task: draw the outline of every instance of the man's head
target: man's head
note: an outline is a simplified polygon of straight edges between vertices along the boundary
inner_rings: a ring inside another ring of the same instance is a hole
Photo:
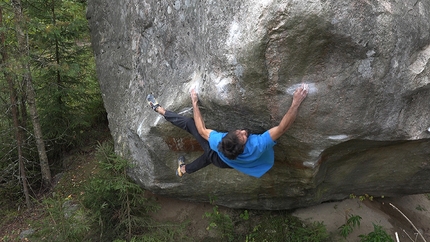
[[[233,130],[228,132],[226,136],[222,139],[218,146],[218,150],[224,154],[228,159],[232,160],[236,159],[239,155],[243,153],[244,149],[250,133],[249,130],[245,129],[240,129],[242,130]]]

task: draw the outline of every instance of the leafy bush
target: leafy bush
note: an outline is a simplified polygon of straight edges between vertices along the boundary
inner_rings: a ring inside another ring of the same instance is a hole
[[[130,167],[128,162],[114,153],[112,143],[106,142],[97,147],[96,158],[100,164],[96,175],[84,183],[85,191],[79,190],[73,190],[72,186],[62,187],[52,193],[51,197],[46,198],[39,204],[38,209],[40,216],[31,226],[36,232],[29,237],[38,241],[130,241],[134,242],[143,241],[179,241],[186,237],[182,234],[187,223],[174,224],[169,222],[157,223],[150,218],[149,212],[159,209],[155,203],[144,196],[144,191],[135,183],[129,180],[125,171]],[[10,237],[4,237],[3,241]],[[65,195],[70,193],[76,195]]]
[[[220,213],[218,209],[218,206],[215,205],[213,208],[213,212],[206,212],[204,216],[204,217],[209,218],[209,223],[208,230],[213,229],[217,229],[215,230],[220,231],[220,235],[222,239],[228,239],[228,241],[234,241],[234,229],[233,222],[229,215],[228,214]]]
[[[354,227],[359,227],[360,225],[360,221],[362,218],[358,215],[356,215],[350,214],[348,219],[347,219],[346,223],[339,227],[339,233],[342,237],[346,238],[350,233],[352,233]]]
[[[34,226],[38,228],[34,234],[30,236],[33,238],[38,238],[45,241],[83,241],[90,228],[90,221],[87,219],[88,211],[77,204],[74,204],[70,197],[62,198],[58,196],[54,193],[52,197],[43,200],[41,214],[45,214],[41,220],[36,222]]]
[[[230,215],[220,212],[218,206],[214,206],[213,212],[207,212],[204,217],[209,218],[209,225],[208,229],[213,229],[220,232],[222,239],[230,241],[263,242],[283,242],[287,241],[308,242],[320,242],[327,241],[329,236],[325,226],[322,222],[305,223],[299,220],[299,218],[290,215],[285,211],[274,212],[275,214],[265,211],[262,217],[258,216],[259,211],[254,211],[242,210],[238,216]],[[244,224],[247,226],[240,226]]]
[[[253,242],[261,241],[274,242],[288,241],[307,242],[320,242],[327,241],[329,236],[325,226],[322,222],[305,223],[301,221],[296,217],[285,214],[286,215],[280,216],[268,217],[255,226],[252,232],[246,236],[246,241]]]
[[[366,235],[359,235],[360,239],[361,242],[394,242],[394,240],[383,230],[382,226],[381,226],[374,224],[373,223],[374,229],[375,230]]]
[[[113,150],[113,144],[106,142],[97,148],[96,157],[98,161],[101,169],[97,175],[93,177],[86,189],[83,203],[87,208],[91,210],[92,214],[97,221],[99,226],[94,228],[101,240],[106,241],[114,239],[125,239],[129,240],[133,237],[144,233],[147,227],[151,227],[151,220],[148,214],[151,211],[156,211],[158,207],[144,196],[144,190],[140,188],[137,184],[129,180],[125,171],[130,167],[128,161],[116,155]]]

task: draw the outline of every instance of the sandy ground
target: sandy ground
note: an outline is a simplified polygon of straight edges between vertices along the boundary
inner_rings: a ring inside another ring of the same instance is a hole
[[[164,222],[162,221],[178,222],[182,222],[189,221],[189,225],[187,227],[187,233],[193,238],[197,241],[202,241],[206,238],[217,237],[214,233],[207,230],[208,224],[209,226],[208,220],[204,218],[205,212],[209,212],[213,211],[213,205],[206,203],[200,203],[183,201],[171,198],[160,196],[154,195],[148,192],[147,193],[148,196],[153,196],[161,207],[158,211],[152,214],[152,217],[157,221]]]
[[[353,199],[349,199],[339,202],[326,203],[307,208],[297,210],[292,214],[304,220],[317,221],[323,221],[328,231],[334,235],[338,235],[338,228],[345,223],[348,215],[358,215],[362,217],[360,227],[354,229],[352,233],[347,237],[347,241],[359,241],[358,235],[370,233],[374,229],[373,224],[379,225],[396,240],[395,233],[398,232],[399,241],[423,241],[413,228],[413,227],[404,216],[390,205],[390,203],[399,209],[413,224],[417,228],[427,241],[430,241],[430,200],[424,195],[413,195],[397,198],[381,198],[371,201],[367,199],[361,201],[357,198]],[[333,236],[334,241],[342,241],[340,236]]]
[[[292,215],[296,216],[305,221],[322,221],[331,235],[331,241],[360,241],[359,235],[363,234],[367,234],[373,231],[373,224],[382,226],[396,241],[395,232],[398,233],[399,241],[403,242],[414,241],[423,241],[415,231],[412,226],[404,216],[393,208],[390,203],[402,211],[405,215],[419,230],[426,240],[430,242],[430,199],[425,195],[412,195],[399,198],[382,198],[370,200],[366,199],[361,202],[359,198],[347,199],[343,201],[326,203],[311,207],[299,209],[292,211]],[[161,207],[160,211],[154,214],[154,218],[159,221],[165,221],[180,222],[189,221],[188,232],[193,237],[195,241],[207,241],[211,239],[215,239],[216,235],[214,231],[207,231],[208,221],[204,216],[205,212],[212,212],[213,205],[206,203],[197,203],[187,202],[159,196],[155,196],[157,201]],[[348,215],[360,215],[362,219],[359,227],[355,228],[351,234],[345,239],[340,236],[338,232],[338,228],[345,223]],[[220,207],[221,212],[230,213],[232,209]]]

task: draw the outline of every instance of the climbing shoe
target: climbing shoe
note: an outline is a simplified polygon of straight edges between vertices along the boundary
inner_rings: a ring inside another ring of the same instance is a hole
[[[182,177],[184,173],[181,171],[181,167],[184,166],[185,166],[185,158],[184,156],[180,156],[178,159],[178,167],[176,171],[176,175],[180,177]]]
[[[156,112],[157,108],[160,107],[160,106],[157,101],[152,94],[149,94],[147,97],[147,101],[150,107]]]

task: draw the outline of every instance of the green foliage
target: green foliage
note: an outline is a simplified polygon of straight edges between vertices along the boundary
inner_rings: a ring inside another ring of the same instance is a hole
[[[188,223],[176,223],[168,222],[158,223],[153,221],[144,234],[137,235],[133,237],[130,241],[141,242],[164,242],[171,241],[169,242],[183,241],[187,241],[189,237],[194,237],[188,233],[188,236],[183,233]]]
[[[0,211],[5,210],[9,210],[7,209],[14,207],[16,210],[16,206],[21,203],[22,195],[22,187],[18,180],[15,172],[19,171],[18,170],[18,166],[17,162],[8,164],[0,162]]]
[[[0,210],[0,218],[1,216],[0,224],[0,228],[5,228],[4,226],[8,224],[12,221],[16,220],[16,219],[19,214],[19,212],[15,209],[6,209],[8,208],[0,204],[1,209]],[[10,236],[5,236],[3,237],[4,238],[0,237],[0,241],[6,241],[4,242],[11,241],[15,241],[9,237],[12,237]],[[13,234],[17,232],[14,229],[13,231],[9,231],[10,234],[8,235]]]
[[[349,218],[347,219],[346,223],[341,226],[338,228],[339,232],[340,235],[345,238],[353,231],[353,228],[361,226],[360,225],[360,221],[362,218],[358,215],[349,214]]]
[[[34,224],[34,226],[40,228],[30,237],[40,239],[46,241],[82,241],[90,229],[90,220],[87,219],[87,215],[88,211],[78,204],[74,204],[70,197],[62,198],[55,195],[55,192],[52,197],[44,199],[42,203],[43,205],[42,209],[40,213],[45,213],[45,216]]]
[[[423,211],[427,211],[427,209],[426,208],[421,206],[422,205],[417,205],[416,210]]]
[[[87,21],[85,15],[86,1],[68,0],[56,0],[50,1],[35,0],[22,4],[30,18],[28,27],[31,50],[32,77],[36,88],[37,98],[37,103],[45,140],[51,149],[50,158],[57,158],[64,151],[83,144],[91,127],[104,119],[105,113],[95,72],[95,62],[91,48]]]
[[[34,138],[32,124],[28,112],[25,85],[22,80],[23,69],[22,64],[23,60],[29,61],[32,80],[36,93],[36,104],[51,167],[51,171],[55,174],[55,170],[61,166],[60,161],[64,153],[78,146],[84,146],[93,135],[98,124],[107,125],[106,116],[95,71],[95,62],[90,43],[88,24],[86,17],[86,1],[76,0],[57,0],[47,1],[41,0],[21,1],[25,24],[24,30],[29,44],[29,51],[24,56],[18,50],[14,12],[10,0],[0,1],[3,16],[0,28],[0,34],[4,34],[4,43],[0,49],[6,53],[7,59],[1,63],[0,74],[0,109],[5,111],[0,114],[0,197],[0,205],[9,201],[18,201],[22,194],[22,186],[19,179],[17,162],[18,158],[17,143],[12,120],[10,99],[11,89],[7,80],[11,80],[17,102],[17,106],[23,142],[22,153],[24,159],[27,179],[30,186],[30,191],[38,191],[41,177],[37,151]]]
[[[223,241],[269,242],[280,242],[291,241],[300,242],[304,241],[311,242],[319,242],[328,241],[329,236],[325,226],[322,222],[304,223],[297,218],[290,215],[286,212],[279,212],[279,214],[270,214],[266,211],[262,218],[254,212],[246,210],[241,211],[238,216],[231,216],[225,213],[219,211],[219,207],[215,205],[212,212],[205,213],[204,217],[209,219],[209,225],[207,229],[218,231]]]
[[[142,235],[147,232],[147,228],[153,227],[152,221],[147,212],[156,211],[158,207],[144,196],[144,191],[137,184],[129,180],[126,174],[126,170],[130,167],[128,161],[116,155],[113,150],[113,144],[106,142],[98,146],[96,156],[101,169],[97,175],[93,177],[86,189],[83,202],[86,207],[91,210],[93,216],[98,222],[98,226],[94,228],[101,240],[106,241],[114,239],[130,239],[137,236]]]
[[[136,184],[128,179],[126,171],[130,166],[126,160],[115,155],[112,143],[107,142],[99,145],[95,156],[98,162],[98,168],[91,164],[86,165],[88,170],[80,170],[85,176],[76,175],[76,170],[63,175],[50,197],[44,199],[36,207],[37,220],[29,223],[36,232],[31,236],[30,241],[135,241],[182,241],[186,238],[183,232],[188,223],[156,222],[150,218],[149,213],[158,210],[158,206],[144,195],[144,191]],[[0,210],[3,221],[16,220],[16,212]],[[6,241],[17,241],[13,239],[18,237],[19,232],[0,238]],[[61,186],[62,183],[70,183],[70,181],[80,183],[80,189],[76,190],[76,186]]]
[[[359,200],[362,201],[366,200],[367,198],[369,201],[373,201],[373,196],[366,194],[358,196]],[[349,196],[352,200],[353,199],[357,198],[357,196],[353,194],[349,194],[351,195]],[[383,195],[382,198],[384,197]]]
[[[250,219],[250,216],[248,210],[244,210],[243,213],[240,214],[240,218],[246,221]]]
[[[381,226],[374,224],[373,223],[374,229],[375,230],[366,235],[359,235],[360,239],[361,242],[394,242],[394,241],[391,236],[390,236],[383,230],[382,226]]]
[[[6,77],[13,77],[14,68],[15,58],[13,58],[14,50],[16,50],[17,43],[15,34],[14,17],[10,1],[0,1],[0,6],[2,9],[2,20],[0,26],[0,34],[4,43],[0,42],[0,110],[3,110],[0,113],[0,210],[6,210],[11,207],[17,205],[22,195],[22,188],[19,180],[17,159],[18,155],[17,148],[17,143],[15,137],[15,131],[12,118],[11,106],[10,99],[11,95],[9,83],[7,81]],[[14,89],[18,89],[17,85]]]
[[[373,224],[374,226],[374,231],[366,235],[360,235],[358,236],[362,239],[359,241],[366,242],[393,242],[393,239],[381,228],[383,227]],[[356,215],[350,214],[348,219],[347,219],[346,223],[339,227],[339,234],[344,238],[346,238],[352,232],[355,227],[359,227],[360,226],[360,222],[362,218],[358,215]]]
[[[221,237],[222,239],[226,239],[229,241],[234,241],[234,229],[233,222],[229,215],[228,214],[220,213],[218,208],[219,207],[215,205],[212,212],[206,212],[204,216],[204,217],[209,219],[209,225],[207,229],[208,230],[215,229],[220,232]]]
[[[267,217],[261,221],[258,225],[254,226],[254,229],[246,236],[245,241],[250,242],[258,242],[262,241],[269,242],[279,242],[283,241],[294,242],[320,242],[327,241],[329,237],[328,233],[325,226],[322,222],[314,222],[309,224],[301,221],[296,217],[288,215],[284,215],[282,216],[271,216]]]

